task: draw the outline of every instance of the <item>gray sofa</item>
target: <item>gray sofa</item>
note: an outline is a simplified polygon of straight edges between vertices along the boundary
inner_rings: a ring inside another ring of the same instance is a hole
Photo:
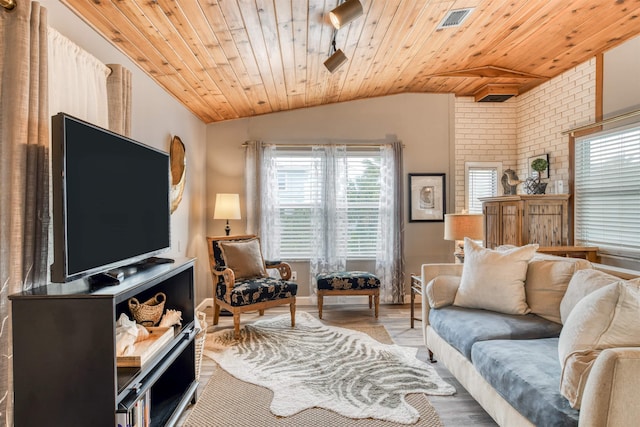
[[[422,266],[422,322],[425,345],[439,363],[443,363],[500,426],[623,426],[638,425],[640,418],[640,405],[637,398],[637,387],[640,382],[640,348],[613,348],[602,351],[596,359],[585,387],[580,410],[572,408],[560,391],[562,368],[558,355],[558,343],[564,320],[559,316],[560,304],[571,303],[563,294],[573,278],[572,288],[579,282],[573,273],[582,269],[605,269],[582,260],[536,254],[530,263],[525,286],[542,285],[547,293],[541,298],[527,288],[527,299],[532,312],[527,314],[507,314],[484,309],[463,307],[454,305],[463,269],[463,264],[426,264]],[[606,273],[613,273],[617,277],[603,275],[608,281],[637,277],[633,272],[608,269]],[[557,285],[550,294],[550,283]]]

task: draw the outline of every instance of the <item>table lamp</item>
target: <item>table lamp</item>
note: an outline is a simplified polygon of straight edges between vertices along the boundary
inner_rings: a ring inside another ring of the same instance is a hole
[[[467,237],[473,240],[484,240],[484,214],[474,214],[460,213],[458,214],[445,214],[444,225],[444,240],[455,241],[456,249],[454,255],[458,263],[464,263],[464,238]]]
[[[239,194],[218,193],[216,196],[216,200],[214,214],[214,219],[222,219],[226,220],[226,224],[225,231],[227,236],[229,236],[231,230],[229,224],[229,220],[237,220],[241,219],[240,205],[239,198]]]

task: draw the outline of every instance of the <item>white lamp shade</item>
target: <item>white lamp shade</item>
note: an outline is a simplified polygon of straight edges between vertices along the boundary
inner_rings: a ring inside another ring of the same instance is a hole
[[[239,198],[239,194],[218,193],[216,196],[216,201],[214,213],[214,219],[235,220],[241,219],[240,205]]]
[[[357,18],[363,14],[363,9],[362,5],[359,0],[347,0],[332,10],[329,15],[332,25],[337,29],[339,29],[353,20]]]
[[[484,223],[482,214],[445,214],[444,229],[444,240],[463,240],[466,236],[473,240],[484,240]]]

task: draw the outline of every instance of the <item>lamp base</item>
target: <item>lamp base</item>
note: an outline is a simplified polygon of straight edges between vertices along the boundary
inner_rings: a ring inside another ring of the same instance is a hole
[[[460,264],[464,263],[464,241],[459,241],[459,240],[455,242],[456,249],[454,252],[455,264]]]
[[[229,236],[230,234],[231,228],[230,230],[229,220],[227,220],[225,230],[226,236]]]

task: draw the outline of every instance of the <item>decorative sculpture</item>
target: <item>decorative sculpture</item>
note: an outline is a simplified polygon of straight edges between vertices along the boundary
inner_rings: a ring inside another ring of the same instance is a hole
[[[181,325],[181,321],[182,319],[181,315],[181,311],[170,309],[168,309],[162,317],[159,324],[159,327],[170,327],[174,325]]]
[[[501,181],[503,187],[503,191],[504,195],[514,195],[518,193],[516,193],[517,185],[523,182],[518,177],[516,173],[511,169],[506,169],[503,173]]]
[[[170,195],[171,207],[170,212],[173,213],[181,202],[184,189],[186,177],[186,149],[184,144],[178,136],[174,136],[171,143],[170,152],[170,162],[171,182]]]

